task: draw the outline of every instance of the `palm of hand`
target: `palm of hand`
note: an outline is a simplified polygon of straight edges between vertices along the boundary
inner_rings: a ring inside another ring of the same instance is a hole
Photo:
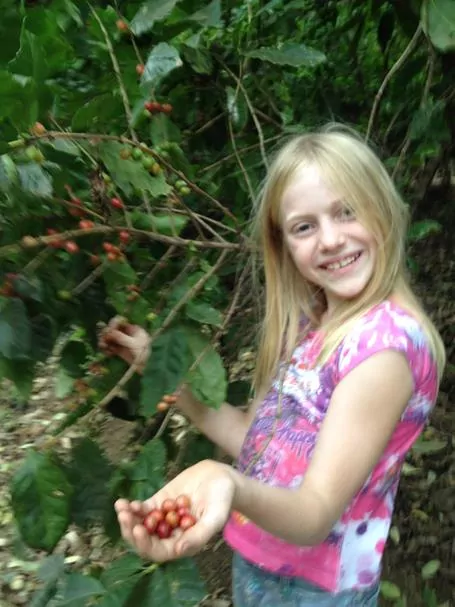
[[[196,554],[226,523],[231,509],[235,488],[233,478],[228,467],[213,461],[207,460],[198,463],[180,474],[152,497],[144,502],[129,502],[125,500],[118,500],[115,505],[123,537],[144,558],[159,562]],[[173,499],[182,494],[188,495],[192,503],[192,511],[197,520],[196,524],[186,531],[176,530],[169,539],[163,539],[149,535],[142,523],[146,514],[155,508],[159,508],[165,499]]]

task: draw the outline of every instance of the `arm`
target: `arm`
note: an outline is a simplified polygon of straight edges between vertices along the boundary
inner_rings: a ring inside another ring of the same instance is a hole
[[[235,459],[240,455],[240,451],[250,424],[251,412],[246,413],[238,408],[224,402],[219,409],[215,410],[208,407],[196,400],[187,386],[184,386],[180,395],[177,401],[176,406],[200,431],[229,455]]]
[[[372,356],[349,373],[335,389],[327,414],[322,426],[313,457],[301,486],[293,490],[271,487],[246,477],[230,468],[235,487],[232,507],[240,512],[270,533],[290,542],[301,545],[317,544],[324,540],[349,503],[364,483],[381,456],[401,416],[412,393],[413,382],[411,373],[404,356],[394,351],[387,351]]]

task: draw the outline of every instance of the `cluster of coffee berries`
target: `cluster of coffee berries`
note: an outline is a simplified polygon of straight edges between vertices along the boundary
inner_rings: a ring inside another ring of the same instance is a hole
[[[79,246],[75,241],[71,240],[66,240],[62,238],[54,238],[49,244],[50,247],[60,249],[65,249],[68,253],[73,254],[79,252]],[[47,228],[46,232],[48,236],[56,236],[60,233],[58,231],[52,228]]]
[[[170,537],[175,529],[179,528],[184,531],[192,527],[196,523],[196,519],[191,513],[191,499],[186,495],[182,494],[175,499],[168,499],[164,500],[160,508],[156,508],[150,511],[145,517],[143,521],[144,526],[150,535],[156,535],[161,539],[165,539]]]
[[[103,242],[103,248],[107,255],[107,259],[112,262],[117,261],[123,259],[124,255],[119,247],[110,242]]]
[[[162,113],[167,114],[171,114],[173,110],[173,106],[167,102],[162,104],[156,101],[149,101],[144,103],[145,111],[150,113],[150,115],[155,114]]]
[[[166,412],[170,407],[176,403],[177,399],[177,394],[175,393],[172,395],[165,394],[162,398],[162,399],[157,405],[157,411],[162,412]]]
[[[188,186],[186,182],[180,179],[175,182],[174,186],[177,191],[183,196],[190,194],[191,190]]]
[[[0,289],[0,296],[7,297],[12,297],[15,295],[14,282],[17,278],[17,274],[13,273],[7,273],[4,281]]]

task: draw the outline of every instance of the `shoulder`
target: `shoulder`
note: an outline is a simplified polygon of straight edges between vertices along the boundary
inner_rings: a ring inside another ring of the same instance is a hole
[[[341,377],[353,368],[371,356],[380,352],[393,351],[400,353],[404,356],[414,376],[415,382],[422,378],[422,365],[426,368],[426,372],[431,371],[432,363],[428,340],[417,318],[400,306],[389,301],[384,301],[367,311],[363,316],[356,320],[340,344],[337,354],[337,367]]]

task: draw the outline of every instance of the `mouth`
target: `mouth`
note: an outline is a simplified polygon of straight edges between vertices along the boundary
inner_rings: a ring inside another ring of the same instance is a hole
[[[328,264],[321,264],[321,268],[325,270],[331,271],[335,271],[349,266],[356,262],[363,253],[359,252],[346,257],[338,261]]]

